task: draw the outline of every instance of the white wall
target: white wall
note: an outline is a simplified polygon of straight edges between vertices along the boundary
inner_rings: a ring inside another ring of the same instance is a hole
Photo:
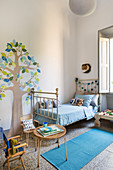
[[[3,130],[8,129],[9,129],[11,124],[12,114],[13,99],[13,94],[8,90],[7,89],[5,100],[4,99],[1,103],[0,101],[0,127],[3,127],[5,129]]]
[[[64,102],[69,101],[72,96],[74,92],[74,88],[75,84],[74,85],[75,69],[75,65],[76,41],[76,29],[75,16],[70,12],[68,4],[68,1],[63,0],[62,2],[61,0],[55,1],[50,0],[48,1],[44,1],[44,6],[42,2],[40,4],[42,5],[41,8],[39,20],[41,20],[41,23],[37,23],[35,26],[35,33],[34,38],[32,43],[34,44],[32,51],[36,54],[38,53],[39,57],[39,63],[41,64],[41,68],[42,72],[40,79],[40,84],[42,89],[48,91],[48,90],[52,91],[56,89],[57,86],[59,89],[59,98],[61,102]]]
[[[113,0],[105,1],[107,0],[97,0],[97,7],[94,13],[89,16],[85,17],[78,17],[77,20],[77,47],[76,60],[77,60],[76,64],[76,68],[77,76],[81,78],[97,78],[98,76],[98,30],[102,29],[109,26],[113,25]],[[90,63],[92,68],[91,72],[87,74],[82,73],[81,68],[81,64],[86,63],[86,62]]]
[[[11,42],[14,39],[25,44],[27,49],[31,55],[36,57],[35,59],[39,62],[41,66],[40,85],[41,89],[45,91],[54,91],[57,86],[59,89],[59,97],[60,101],[65,102],[70,100],[74,93],[75,89],[75,85],[74,81],[75,75],[75,65],[76,59],[75,61],[76,47],[76,22],[75,20],[76,16],[72,14],[69,8],[68,4],[68,0],[23,0],[0,0],[0,52],[3,52],[5,50],[7,42]],[[10,127],[11,117],[12,112],[11,108],[8,104],[12,95],[8,94],[8,100],[0,101],[0,126],[3,126],[4,129],[8,129]],[[25,108],[23,108],[24,112],[27,112]],[[7,104],[7,108],[4,108]],[[7,114],[7,120],[5,119]]]
[[[77,44],[76,63],[76,73],[78,77],[82,79],[91,78],[98,78],[98,30],[100,30],[102,29],[110,26],[113,25],[113,0],[108,0],[110,1],[104,0],[97,0],[97,7],[94,13],[91,15],[87,17],[78,17],[77,20]],[[111,106],[111,103],[113,103],[113,97],[112,98],[108,96],[107,95],[107,100],[104,95],[103,100],[101,100],[101,109],[103,110],[107,108],[113,109],[113,104]],[[87,74],[82,73],[81,69],[81,65],[84,63],[90,63],[91,65],[91,72]],[[107,105],[108,103],[108,107]]]

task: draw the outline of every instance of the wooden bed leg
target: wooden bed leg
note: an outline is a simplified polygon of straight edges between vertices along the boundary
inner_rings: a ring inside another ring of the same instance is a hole
[[[59,144],[59,139],[57,139],[58,143],[58,149],[60,147]]]

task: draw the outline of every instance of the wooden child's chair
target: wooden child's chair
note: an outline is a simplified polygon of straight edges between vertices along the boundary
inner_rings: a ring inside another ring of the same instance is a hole
[[[4,146],[3,150],[4,149],[6,160],[3,165],[4,167],[7,162],[8,164],[8,170],[10,170],[10,162],[14,161],[18,159],[21,159],[21,163],[23,163],[21,165],[12,169],[13,170],[23,166],[24,170],[26,170],[26,168],[24,164],[24,162],[22,158],[22,155],[26,152],[25,150],[25,146],[27,146],[27,144],[25,143],[21,144],[14,139],[16,139],[20,138],[20,135],[13,137],[7,139],[7,138],[4,132],[3,133]],[[10,145],[10,142],[12,141],[16,141],[16,146],[15,144],[12,148]]]
[[[22,132],[21,137],[22,139],[22,134],[25,133],[26,135],[26,142],[28,145],[29,139],[29,134],[32,133],[32,139],[33,137],[33,129],[28,130],[24,131],[23,123],[21,123],[25,120],[33,119],[33,118],[32,114],[26,114],[28,115],[24,115],[23,117],[20,117],[20,125],[21,125],[23,129]]]

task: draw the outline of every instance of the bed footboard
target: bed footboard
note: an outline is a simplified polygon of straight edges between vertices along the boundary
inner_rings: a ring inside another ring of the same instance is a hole
[[[55,93],[53,92],[43,92],[43,91],[41,92],[35,91],[33,88],[30,93],[31,97],[31,110],[33,111],[31,111],[33,115],[33,120],[34,122],[34,123],[38,121],[39,121],[39,123],[40,125],[40,121],[38,120],[35,120],[34,117],[35,119],[35,115],[41,116],[42,117],[46,119],[50,119],[54,121],[58,124],[59,120],[58,115],[58,88],[56,88],[56,92]],[[53,111],[54,107],[57,109],[57,114],[55,117]],[[51,107],[50,105],[51,103]]]

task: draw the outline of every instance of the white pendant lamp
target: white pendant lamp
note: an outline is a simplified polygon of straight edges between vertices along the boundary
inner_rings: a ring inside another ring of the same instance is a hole
[[[70,8],[74,14],[75,13],[77,15],[83,16],[87,16],[93,13],[94,12],[96,8],[97,0],[69,0],[69,4]]]

